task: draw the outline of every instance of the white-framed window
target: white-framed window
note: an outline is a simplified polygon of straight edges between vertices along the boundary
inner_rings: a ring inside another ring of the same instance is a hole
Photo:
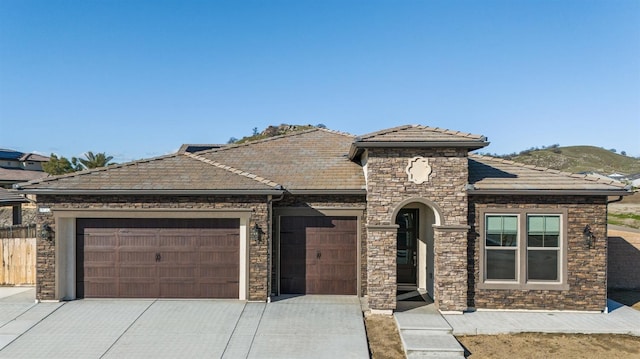
[[[529,289],[562,290],[569,289],[566,278],[567,258],[566,251],[567,247],[566,222],[567,214],[566,210],[530,209],[503,209],[497,210],[485,209],[480,211],[481,224],[479,222],[480,246],[480,280],[477,288],[484,289]]]

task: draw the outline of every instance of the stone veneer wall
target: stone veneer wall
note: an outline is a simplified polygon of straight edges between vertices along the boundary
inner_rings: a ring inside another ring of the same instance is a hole
[[[278,208],[289,208],[293,207],[310,208],[345,208],[366,207],[366,197],[362,195],[286,195],[283,200],[272,203],[275,211]],[[360,272],[361,294],[363,296],[367,294],[367,256],[366,252],[367,246],[367,234],[365,226],[365,221],[363,218],[360,230],[361,235],[360,242]],[[272,281],[274,288],[277,282],[275,277],[277,266],[273,265]],[[274,231],[273,235],[275,239],[276,234]]]
[[[468,182],[467,149],[445,148],[440,149],[398,148],[369,148],[367,152],[367,193],[368,281],[369,307],[378,310],[392,310],[396,308],[396,259],[397,227],[391,213],[404,201],[414,199],[423,199],[436,204],[443,212],[444,222],[442,228],[434,230],[434,248],[436,255],[434,280],[435,278],[436,305],[442,310],[465,310],[467,303],[466,293],[467,281],[466,269],[467,259],[467,195],[465,187]],[[417,155],[427,158],[432,171],[428,182],[417,184],[409,181],[405,169],[409,160]]]
[[[38,205],[52,208],[81,209],[124,209],[139,210],[159,208],[178,209],[253,209],[250,226],[257,224],[262,228],[267,229],[267,196],[76,196],[37,195]],[[55,300],[55,243],[38,238],[37,243],[36,298],[40,300]],[[262,301],[267,299],[267,241],[260,242],[250,241],[249,250],[249,260],[248,299]],[[46,222],[55,227],[53,210],[51,213],[39,213],[37,220],[39,227]]]
[[[484,196],[474,195],[469,198],[469,222],[472,227],[469,233],[468,246],[469,261],[468,299],[470,307],[492,309],[521,309],[599,311],[605,309],[607,293],[607,250],[606,197],[556,196]],[[495,209],[506,208],[529,209],[537,208],[552,209],[567,209],[568,222],[567,236],[568,278],[569,290],[512,290],[478,289],[475,284],[479,282],[479,256],[480,246],[477,226],[482,220],[479,216],[479,209]],[[596,238],[595,245],[591,250],[584,245],[583,230],[589,224]]]

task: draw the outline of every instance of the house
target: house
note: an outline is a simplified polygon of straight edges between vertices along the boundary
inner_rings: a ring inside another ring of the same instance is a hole
[[[183,144],[179,149],[177,152],[180,153],[193,153],[203,151],[205,150],[218,149],[224,146],[225,145],[219,144]]]
[[[14,225],[20,225],[22,222],[22,204],[30,202],[23,196],[12,192],[8,190],[0,187],[0,207],[12,207],[12,216],[11,223]]]
[[[48,175],[44,172],[43,173],[42,163],[49,161],[48,157],[30,153],[24,153],[8,149],[0,149],[0,187],[6,188],[10,188],[13,184],[38,179]]]
[[[16,186],[18,192],[38,195],[39,224],[43,230],[38,244],[37,297],[43,301],[98,297],[234,298],[262,302],[281,294],[342,294],[366,297],[373,312],[389,313],[395,309],[397,285],[409,285],[426,290],[442,312],[461,312],[472,308],[601,311],[606,309],[606,217],[608,196],[623,196],[631,193],[616,181],[562,172],[469,153],[490,144],[484,136],[412,124],[360,136],[316,128],[275,137],[193,153],[185,152],[33,181]]]

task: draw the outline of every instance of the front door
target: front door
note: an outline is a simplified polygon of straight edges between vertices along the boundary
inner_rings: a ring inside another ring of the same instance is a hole
[[[406,284],[417,285],[417,245],[419,229],[418,218],[419,213],[417,209],[401,209],[396,218],[396,222],[399,226],[397,234],[397,283],[402,284]]]

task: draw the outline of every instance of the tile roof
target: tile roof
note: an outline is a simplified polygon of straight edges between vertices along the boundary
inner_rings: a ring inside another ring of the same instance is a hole
[[[6,168],[0,167],[0,182],[15,182],[13,183],[29,181],[43,178],[49,175],[45,172],[41,171],[27,170],[19,168]]]
[[[190,191],[231,191],[272,190],[278,187],[276,183],[257,178],[243,171],[209,162],[188,154],[176,154],[165,156],[68,174],[30,182],[20,185],[21,189],[69,190],[74,191]]]
[[[354,160],[362,154],[364,148],[383,147],[449,147],[460,147],[472,150],[478,149],[489,145],[485,136],[472,134],[463,132],[420,125],[405,125],[371,133],[357,137],[350,149],[349,157]]]
[[[625,190],[625,185],[612,179],[603,179],[595,176],[580,174],[574,174],[546,168],[523,164],[512,161],[491,157],[471,154],[469,158],[469,182],[477,191],[531,191],[535,190],[550,191],[608,191],[621,192]]]
[[[20,203],[25,203],[29,201],[24,197],[24,196],[0,187],[0,206],[3,205],[10,205]]]
[[[227,191],[243,193],[277,193],[284,189],[293,193],[334,191],[340,193],[364,192],[366,186],[362,166],[351,160],[349,152],[356,138],[352,135],[324,129],[315,128],[260,140],[192,153],[181,153],[32,181],[19,186],[26,191],[40,192],[93,193],[137,193],[159,191],[193,193],[221,193]],[[468,161],[470,193],[509,193],[539,191],[585,194],[594,192],[616,195],[626,192],[623,184],[613,180],[603,180],[592,176],[571,174],[490,157],[471,154]],[[421,126],[404,126],[360,137],[358,141],[369,140],[394,142],[401,138],[418,140],[445,138],[483,142],[485,137]]]
[[[470,142],[486,141],[486,137],[481,135],[476,135],[462,132],[419,125],[406,125],[397,127],[375,132],[360,136],[357,139],[358,142],[459,142],[463,141]]]
[[[304,190],[351,190],[360,191],[364,190],[365,183],[363,171],[360,165],[349,160],[348,155],[349,149],[354,139],[352,135],[329,130],[316,128],[237,145],[231,145],[215,150],[199,152],[199,156],[249,172],[271,180],[280,184],[289,191]]]

